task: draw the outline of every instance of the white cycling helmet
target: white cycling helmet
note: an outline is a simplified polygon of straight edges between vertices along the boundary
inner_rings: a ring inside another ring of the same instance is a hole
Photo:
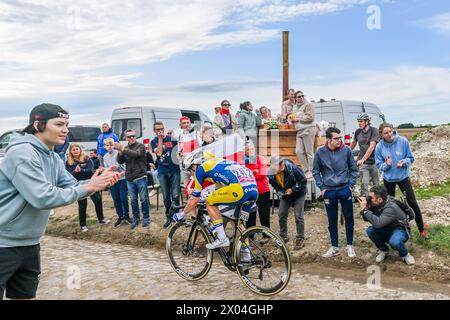
[[[192,165],[201,165],[206,161],[215,157],[214,153],[213,153],[209,151],[198,150],[198,151],[194,150],[194,151],[186,155],[182,162],[182,166],[184,170],[189,170]]]

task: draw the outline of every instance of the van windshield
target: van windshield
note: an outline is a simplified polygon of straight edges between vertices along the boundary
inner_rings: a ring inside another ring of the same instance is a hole
[[[68,134],[70,142],[96,142],[98,138],[98,137],[101,133],[101,129],[98,127],[91,127],[82,126],[78,127],[69,127],[69,132]]]
[[[136,137],[139,138],[142,136],[141,121],[140,119],[135,118],[131,118],[129,119],[121,119],[113,120],[112,123],[112,129],[115,134],[119,137],[119,140],[125,140],[125,131],[129,129],[134,130],[136,133]]]

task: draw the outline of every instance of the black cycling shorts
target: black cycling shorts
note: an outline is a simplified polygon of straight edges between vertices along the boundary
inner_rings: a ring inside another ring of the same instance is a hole
[[[35,298],[41,272],[40,263],[40,244],[31,246],[0,248],[0,300],[2,299],[6,290],[6,297],[10,299],[31,299]]]

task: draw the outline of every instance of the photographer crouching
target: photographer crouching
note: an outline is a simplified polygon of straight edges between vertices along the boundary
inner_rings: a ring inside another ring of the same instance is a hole
[[[388,254],[389,248],[387,244],[394,250],[398,252],[403,261],[408,265],[413,265],[415,262],[414,258],[408,251],[405,245],[410,236],[410,229],[409,222],[411,218],[401,207],[401,203],[393,197],[388,196],[387,191],[384,186],[375,186],[369,190],[369,197],[361,197],[358,199],[361,207],[361,214],[364,220],[373,224],[367,230],[368,237],[375,244],[379,251],[375,261],[378,263],[384,261]]]

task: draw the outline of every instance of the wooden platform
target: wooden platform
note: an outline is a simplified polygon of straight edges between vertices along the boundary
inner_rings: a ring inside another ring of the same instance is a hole
[[[301,165],[297,157],[295,152],[296,146],[296,139],[297,129],[260,129],[258,132],[258,154],[260,154],[269,157],[273,155],[279,155],[285,158],[292,160],[296,165]]]

